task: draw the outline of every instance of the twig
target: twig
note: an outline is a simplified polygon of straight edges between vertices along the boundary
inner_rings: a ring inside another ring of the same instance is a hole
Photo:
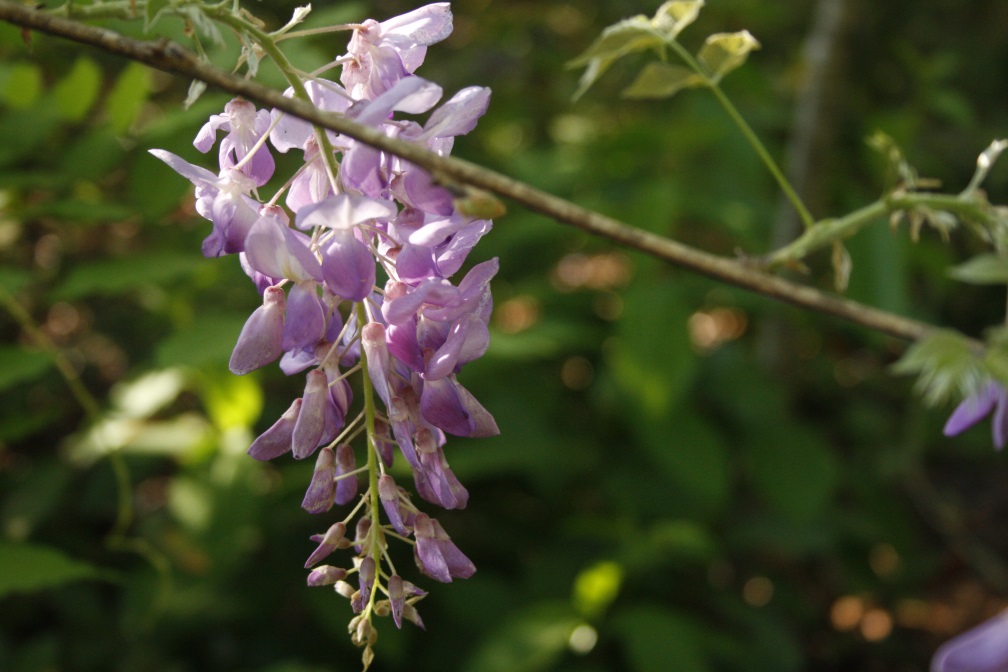
[[[200,62],[191,52],[168,40],[138,41],[104,28],[90,26],[51,15],[8,0],[0,0],[0,19],[22,27],[58,36],[123,56],[169,73],[203,81],[224,91],[279,110],[342,134],[406,160],[429,171],[435,179],[447,184],[469,185],[508,198],[548,217],[714,279],[805,308],[844,319],[874,330],[905,340],[915,341],[934,331],[935,326],[831,295],[760,271],[743,262],[710,254],[633,227],[477,165],[455,158],[439,156],[424,147],[387,136],[378,130],[360,125],[340,115],[319,110],[305,101],[285,97],[280,92]],[[970,344],[979,350],[983,347],[980,342],[971,339]]]

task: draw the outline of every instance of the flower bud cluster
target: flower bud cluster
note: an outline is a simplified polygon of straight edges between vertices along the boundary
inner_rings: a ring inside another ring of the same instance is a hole
[[[333,585],[357,613],[350,625],[351,638],[369,654],[376,635],[370,616],[390,613],[397,627],[406,619],[423,626],[414,604],[426,593],[398,575],[386,547],[391,536],[411,544],[419,571],[440,582],[469,577],[476,569],[435,519],[422,512],[388,472],[396,448],[411,469],[416,495],[447,509],[464,508],[469,496],[448,465],[443,448],[447,434],[475,437],[498,433],[493,417],[455,377],[462,367],[487,351],[492,301],[489,284],[499,267],[496,259],[474,265],[457,283],[451,280],[492,222],[459,211],[451,193],[418,167],[345,136],[322,131],[301,120],[235,98],[201,128],[193,144],[205,154],[217,143],[219,171],[214,173],[161,149],[150,151],[195,185],[196,210],[213,225],[201,248],[207,258],[235,253],[263,300],[244,325],[229,363],[238,376],[278,361],[286,375],[305,374],[304,394],[249,447],[250,456],[265,461],[290,452],[296,460],[315,456],[315,470],[301,506],[314,515],[358,501],[350,515],[312,538],[318,546],[307,560],[309,586]],[[447,156],[456,137],[470,132],[488,107],[489,89],[466,87],[443,103],[441,87],[414,74],[429,46],[451,34],[452,17],[448,3],[435,3],[383,22],[368,20],[353,26],[339,81],[303,75],[300,92],[318,107]],[[264,201],[258,191],[273,180],[276,166],[272,152],[301,152],[304,162],[273,197]],[[321,564],[333,551],[352,548],[356,555],[348,567]],[[350,418],[355,395],[349,381],[357,372],[363,380],[363,411]],[[365,432],[366,457],[360,466],[351,440]],[[425,122],[399,117],[429,113]]]

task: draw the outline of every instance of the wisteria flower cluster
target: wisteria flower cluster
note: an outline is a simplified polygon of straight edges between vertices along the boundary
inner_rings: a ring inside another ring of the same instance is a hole
[[[351,639],[364,649],[367,666],[377,634],[371,617],[389,614],[398,628],[405,619],[423,627],[415,605],[426,593],[399,573],[387,548],[391,538],[409,543],[420,572],[441,583],[471,576],[476,569],[435,518],[422,511],[389,472],[397,449],[412,471],[416,496],[446,509],[465,508],[469,494],[450,469],[443,449],[447,435],[481,437],[499,433],[493,417],[455,377],[463,366],[487,351],[492,300],[489,284],[499,267],[496,259],[474,265],[456,284],[451,281],[492,222],[459,213],[451,193],[416,166],[344,136],[319,130],[298,119],[235,98],[200,130],[193,144],[203,153],[218,145],[219,172],[214,173],[161,149],[150,152],[195,185],[196,210],[213,224],[201,250],[209,258],[234,253],[264,299],[242,328],[229,365],[239,376],[277,361],[288,376],[306,372],[304,394],[250,446],[249,455],[263,461],[291,453],[296,460],[315,456],[315,470],[301,506],[313,515],[356,502],[349,515],[312,538],[317,545],[306,562],[309,586],[330,585],[352,605]],[[466,88],[438,106],[443,94],[439,86],[414,74],[430,45],[445,39],[453,29],[449,3],[435,3],[381,23],[370,19],[353,27],[339,82],[307,76],[302,88],[314,105],[445,155],[451,151],[455,137],[470,132],[487,109],[490,91],[482,87]],[[303,152],[304,162],[271,199],[263,200],[257,192],[275,177],[274,152]],[[348,418],[355,396],[349,380],[357,373],[363,381],[363,411]],[[335,550],[353,548],[353,563],[322,564]],[[366,434],[364,466],[351,441]],[[424,123],[398,117],[431,112]]]

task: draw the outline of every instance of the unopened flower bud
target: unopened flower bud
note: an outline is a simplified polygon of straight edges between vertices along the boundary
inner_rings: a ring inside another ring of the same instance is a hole
[[[345,569],[329,565],[322,565],[312,570],[307,577],[307,585],[313,587],[331,585],[346,577],[347,573]]]
[[[339,522],[332,525],[325,534],[320,537],[313,535],[313,540],[317,540],[319,545],[305,563],[305,568],[309,568],[330,554],[343,543],[346,542],[345,535],[346,527],[344,523]]]
[[[335,455],[335,476],[339,477],[335,484],[335,502],[339,505],[344,505],[348,503],[356,496],[358,489],[358,480],[356,475],[345,476],[357,469],[352,445],[345,443],[338,446]]]
[[[302,399],[298,397],[277,421],[254,441],[248,450],[248,454],[256,460],[268,460],[291,451],[293,431],[302,403]]]

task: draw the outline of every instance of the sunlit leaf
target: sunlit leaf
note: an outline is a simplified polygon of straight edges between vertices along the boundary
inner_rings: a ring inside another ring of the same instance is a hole
[[[587,567],[578,574],[574,582],[572,601],[578,612],[587,618],[591,619],[600,617],[618,595],[623,579],[624,571],[620,565],[611,561],[602,561]]]
[[[23,109],[31,106],[38,100],[43,88],[43,79],[39,68],[35,65],[27,63],[15,63],[0,70],[0,99],[7,105],[16,109]]]
[[[995,254],[983,254],[975,257],[961,264],[950,269],[947,273],[954,279],[971,284],[988,285],[999,285],[1008,284],[1008,258]]]
[[[579,83],[579,87],[574,97],[578,98],[606,71],[613,62],[626,55],[650,49],[658,49],[665,43],[665,39],[648,18],[643,15],[639,15],[607,27],[591,46],[581,55],[569,63],[569,67],[587,67]]]
[[[695,21],[704,4],[704,0],[672,0],[661,5],[652,20],[653,25],[664,32],[671,38],[675,38],[682,30]]]
[[[623,90],[623,96],[630,98],[663,98],[670,97],[685,88],[692,88],[704,85],[705,81],[703,77],[683,66],[661,62],[651,62],[644,66],[633,83]]]
[[[735,33],[720,33],[709,36],[697,56],[698,60],[715,82],[719,81],[722,77],[743,64],[751,51],[758,49],[760,45],[756,39],[747,31],[743,30]]]
[[[92,565],[73,559],[56,549],[34,544],[0,541],[0,597],[17,592],[30,592],[48,588],[54,588],[79,580],[101,578],[102,572]]]
[[[102,84],[102,74],[100,69],[91,58],[80,57],[75,62],[71,69],[52,89],[50,93],[53,102],[61,117],[70,121],[78,121],[84,118],[96,100]]]
[[[110,126],[117,132],[121,134],[127,132],[133,124],[148,96],[150,89],[150,72],[147,67],[135,62],[130,62],[120,75],[105,101],[105,106]]]

